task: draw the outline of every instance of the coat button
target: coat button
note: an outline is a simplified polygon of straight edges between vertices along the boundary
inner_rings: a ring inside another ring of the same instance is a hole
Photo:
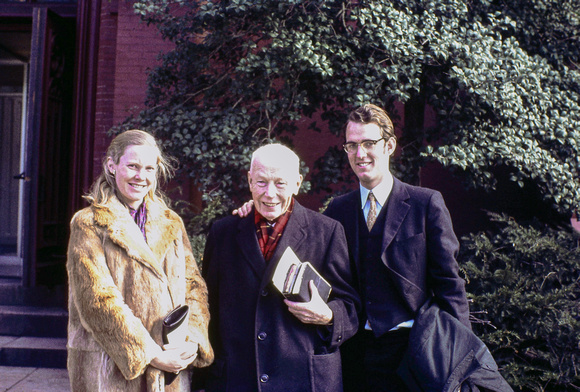
[[[267,333],[265,332],[260,332],[258,335],[258,339],[262,341],[266,339],[267,335]]]
[[[260,376],[260,382],[265,383],[269,381],[269,376],[266,374],[264,374]]]
[[[263,289],[261,292],[261,296],[266,296],[268,295],[268,291],[267,289]]]

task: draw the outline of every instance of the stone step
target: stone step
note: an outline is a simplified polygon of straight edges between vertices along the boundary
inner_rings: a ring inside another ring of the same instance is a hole
[[[20,259],[21,258],[4,256],[0,258],[0,277],[9,278],[18,278],[18,279],[22,278],[22,263]]]
[[[23,306],[52,307],[58,307],[67,308],[67,290],[65,286],[46,287],[48,286],[24,287],[21,283],[19,279],[0,278],[0,305]]]
[[[66,360],[67,356],[66,345],[66,338],[31,337],[25,336],[21,337],[9,336],[0,336],[0,366],[34,367],[49,368],[66,368]]]
[[[12,306],[0,305],[0,335],[17,336],[51,337],[66,338],[68,317],[68,313],[65,309],[57,307],[41,307],[19,306]]]
[[[0,366],[0,391],[19,392],[71,392],[71,389],[67,370],[60,368],[44,368],[22,367],[12,367]]]

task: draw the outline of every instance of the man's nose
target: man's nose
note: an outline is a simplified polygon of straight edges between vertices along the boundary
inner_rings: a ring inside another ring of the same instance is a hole
[[[360,158],[361,158],[367,155],[367,153],[366,151],[360,143],[358,146],[357,144],[356,156]]]
[[[276,194],[276,188],[274,183],[268,183],[268,185],[266,187],[266,193],[265,191],[266,196],[270,197],[274,197]]]

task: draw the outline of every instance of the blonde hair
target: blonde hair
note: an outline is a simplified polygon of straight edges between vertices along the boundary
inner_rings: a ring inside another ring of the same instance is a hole
[[[109,157],[115,164],[119,164],[120,159],[124,154],[126,149],[130,146],[147,146],[154,147],[157,151],[157,168],[155,181],[149,192],[145,197],[156,203],[166,206],[166,198],[158,186],[159,180],[168,181],[174,174],[173,160],[163,154],[155,138],[150,134],[144,131],[135,129],[126,131],[116,136],[111,142],[102,163],[102,172],[93,184],[88,194],[83,197],[90,203],[94,205],[102,205],[106,203],[115,195],[118,190],[114,176],[107,167]]]

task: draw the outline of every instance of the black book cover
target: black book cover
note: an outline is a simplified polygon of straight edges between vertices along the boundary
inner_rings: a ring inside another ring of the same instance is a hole
[[[180,305],[167,314],[163,319],[162,330],[162,338],[164,344],[184,342],[187,334],[187,329],[188,325],[187,320],[189,309],[188,305]],[[172,383],[178,375],[174,373],[165,372],[165,384],[168,385]]]
[[[272,281],[275,287],[281,292],[284,297],[297,302],[308,302],[311,298],[309,286],[309,282],[313,281],[324,301],[327,302],[331,291],[331,286],[309,262],[301,262],[289,246],[280,259],[276,267]]]

